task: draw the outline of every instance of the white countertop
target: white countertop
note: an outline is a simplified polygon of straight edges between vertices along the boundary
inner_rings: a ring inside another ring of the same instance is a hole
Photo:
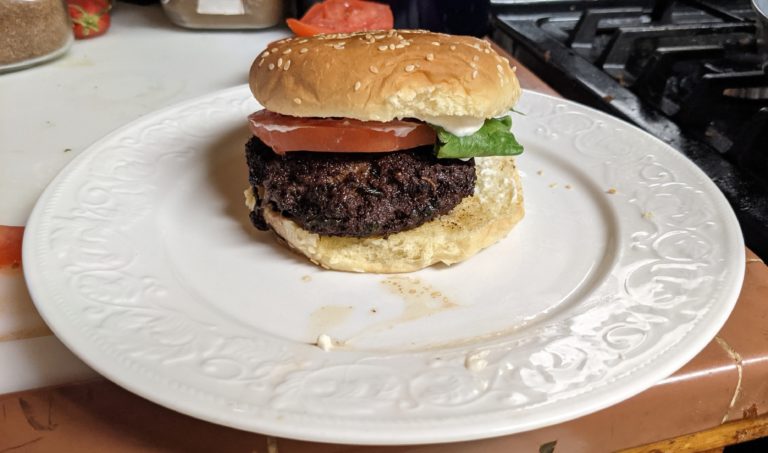
[[[24,225],[39,194],[54,175],[77,154],[102,136],[142,115],[179,101],[224,88],[246,83],[250,64],[267,43],[288,35],[287,30],[281,28],[262,31],[199,31],[180,28],[170,23],[158,5],[143,7],[119,2],[113,12],[112,28],[102,37],[76,42],[65,56],[51,63],[0,76],[0,225]]]
[[[0,225],[24,225],[40,193],[57,172],[91,144],[111,131],[143,115],[177,102],[224,88],[246,83],[248,70],[255,56],[270,42],[288,35],[287,30],[280,28],[257,31],[197,31],[180,28],[169,23],[159,5],[145,7],[119,3],[112,13],[112,28],[102,37],[76,42],[65,56],[53,62],[14,73],[0,75]],[[13,366],[0,366],[0,394],[91,377],[95,374],[71,354],[54,336],[46,335],[19,340],[2,339],[5,333],[42,327],[30,301],[20,272],[0,272],[0,363]]]

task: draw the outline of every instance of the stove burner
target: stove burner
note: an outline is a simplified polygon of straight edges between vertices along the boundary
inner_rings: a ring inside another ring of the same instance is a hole
[[[762,257],[768,258],[768,95],[768,49],[763,48],[762,31],[748,0],[602,0],[580,1],[492,0],[494,39],[563,95],[627,119],[674,146],[694,161],[715,181],[734,207],[749,246]]]

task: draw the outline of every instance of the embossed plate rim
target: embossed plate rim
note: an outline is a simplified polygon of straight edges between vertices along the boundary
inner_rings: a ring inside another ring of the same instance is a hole
[[[90,162],[106,143],[143,125],[150,125],[167,115],[220,99],[236,101],[249,95],[246,86],[240,86],[214,93],[146,115],[105,137],[75,158],[49,185],[34,208],[24,239],[24,270],[32,297],[45,320],[60,339],[89,365],[110,379],[131,391],[172,409],[219,424],[273,435],[319,441],[365,444],[410,444],[467,440],[520,432],[568,420],[600,409],[634,395],[675,371],[699,352],[716,333],[728,317],[740,290],[744,272],[744,250],[742,236],[730,234],[726,258],[732,281],[721,283],[719,305],[708,304],[703,315],[696,315],[691,327],[699,328],[695,334],[686,331],[683,341],[674,342],[653,357],[591,390],[576,388],[563,399],[535,405],[440,417],[420,417],[384,420],[337,416],[320,418],[315,414],[297,414],[286,410],[283,420],[279,412],[252,408],[248,414],[235,411],[223,396],[193,388],[141,365],[132,364],[129,359],[112,355],[102,344],[108,342],[80,329],[64,310],[65,299],[52,288],[45,272],[50,251],[44,248],[44,233],[50,233],[46,211],[71,174]],[[599,125],[621,128],[616,130],[646,141],[670,154],[670,159],[698,176],[698,182],[712,199],[716,212],[729,232],[738,231],[738,226],[730,207],[711,181],[695,166],[666,145],[642,131],[605,114],[571,102],[536,93],[525,92],[525,100],[533,104],[547,102],[571,109],[594,119],[591,128],[580,132],[582,137]]]

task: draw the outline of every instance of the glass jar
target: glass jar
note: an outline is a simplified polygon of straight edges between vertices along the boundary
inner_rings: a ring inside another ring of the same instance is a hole
[[[162,5],[166,14],[172,22],[183,27],[205,29],[233,29],[264,28],[276,25],[282,19],[283,5],[282,0],[161,0]]]
[[[73,42],[73,33],[66,6],[62,0],[0,0],[0,59],[0,72],[5,72],[20,69],[51,60],[65,53]]]

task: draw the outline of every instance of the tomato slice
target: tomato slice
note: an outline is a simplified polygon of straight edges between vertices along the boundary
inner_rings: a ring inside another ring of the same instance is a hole
[[[321,33],[348,32],[391,29],[394,25],[394,18],[389,5],[369,1],[355,0],[326,0],[311,7],[300,20],[292,19],[287,19],[287,25],[297,36],[310,36]]]
[[[24,231],[24,227],[6,226],[0,225],[0,268],[9,267],[17,267],[21,264],[22,252],[21,245]]]
[[[279,154],[291,151],[344,152],[388,152],[433,144],[437,141],[435,131],[427,124],[415,121],[397,120],[388,122],[362,121],[352,119],[308,118],[287,116],[265,110],[261,110],[249,116],[250,128],[253,134]]]

